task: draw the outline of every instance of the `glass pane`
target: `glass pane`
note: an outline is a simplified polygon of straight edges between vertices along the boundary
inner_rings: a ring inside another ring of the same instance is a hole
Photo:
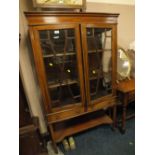
[[[88,54],[88,58],[89,74],[90,92],[91,100],[94,100],[102,97],[112,93],[112,85],[111,80],[112,75],[112,71],[111,52],[112,54],[111,39],[112,35],[111,34],[111,29],[99,28],[87,28],[87,38]]]
[[[40,41],[40,43],[44,60],[46,75],[50,94],[52,101],[52,107],[59,107],[64,106],[70,104],[79,103],[81,102],[80,87],[78,74],[76,49],[75,44],[75,34],[74,29],[61,29],[59,30],[45,30],[39,31]]]

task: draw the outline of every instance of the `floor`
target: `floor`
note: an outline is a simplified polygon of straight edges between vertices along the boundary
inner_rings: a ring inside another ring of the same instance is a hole
[[[76,135],[74,135],[74,139],[76,143],[76,148],[75,150],[71,150],[66,152],[61,144],[57,145],[59,146],[59,154],[56,155],[60,155],[106,155],[134,155],[135,153],[135,122],[134,118],[132,119],[127,121],[126,127],[127,129],[125,134],[123,135],[118,131],[120,130],[112,131],[110,126],[108,125],[103,125],[92,129],[85,132],[80,133]],[[53,151],[52,151],[48,153],[50,154],[48,155],[55,155]]]

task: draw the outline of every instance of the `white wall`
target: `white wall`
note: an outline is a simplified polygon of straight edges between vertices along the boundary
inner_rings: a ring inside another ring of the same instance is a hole
[[[87,2],[101,3],[113,4],[117,4],[128,5],[134,5],[135,4],[135,0],[87,0]]]
[[[27,0],[22,0],[20,1],[19,12],[19,32],[21,33],[21,37],[19,53],[19,58],[20,72],[23,84],[27,99],[30,109],[32,117],[33,116],[37,116],[39,117],[39,121],[40,129],[41,133],[45,133],[47,130],[44,119],[41,106],[42,102],[42,101],[39,89],[37,82],[37,79],[35,75],[33,61],[31,55],[32,52],[30,46],[31,46],[29,41],[28,38],[28,31],[27,22],[23,12],[29,9],[27,2]]]
[[[87,3],[87,7],[86,11],[91,12],[103,12],[114,13],[118,13],[120,14],[118,18],[118,45],[124,48],[124,49],[128,49],[131,42],[135,40],[135,6],[133,5],[121,5],[115,4],[97,3]]]

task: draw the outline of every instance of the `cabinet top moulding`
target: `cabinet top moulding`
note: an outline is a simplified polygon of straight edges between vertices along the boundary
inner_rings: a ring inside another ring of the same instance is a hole
[[[24,12],[26,17],[27,17],[29,27],[31,25],[54,24],[55,23],[65,22],[70,23],[88,23],[93,21],[94,22],[98,22],[103,23],[101,22],[112,24],[116,24],[117,22],[117,17],[120,15],[117,13],[106,13],[88,12],[61,12],[41,11],[33,11],[29,12]],[[57,17],[59,18],[56,18]],[[66,17],[68,18],[65,18]]]

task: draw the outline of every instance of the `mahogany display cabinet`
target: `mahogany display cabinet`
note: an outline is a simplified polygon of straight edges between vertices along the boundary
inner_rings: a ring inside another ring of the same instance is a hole
[[[46,121],[47,120],[53,143],[55,150],[57,153],[56,143],[61,141],[66,137],[87,129],[103,124],[112,124],[114,127],[116,120],[116,74],[117,36],[117,18],[119,14],[101,13],[78,13],[64,12],[66,13],[58,12],[24,12],[27,18],[32,46],[36,70],[44,104]],[[107,109],[112,109],[112,116],[107,111]]]

